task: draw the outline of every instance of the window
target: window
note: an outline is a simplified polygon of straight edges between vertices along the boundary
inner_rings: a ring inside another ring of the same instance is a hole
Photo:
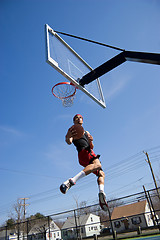
[[[63,234],[65,235],[63,236],[68,236],[68,232],[66,231],[65,230]]]
[[[91,222],[93,222],[93,218],[91,216]]]
[[[132,220],[131,218],[132,224],[137,225],[141,223],[142,221],[141,222],[141,217],[133,217]]]
[[[120,228],[121,224],[120,225],[120,221],[116,221],[115,220],[114,225],[116,228]]]
[[[150,222],[152,218],[151,215],[147,215],[147,218],[149,222]]]
[[[51,238],[52,237],[52,233],[49,234],[48,232],[48,238]]]

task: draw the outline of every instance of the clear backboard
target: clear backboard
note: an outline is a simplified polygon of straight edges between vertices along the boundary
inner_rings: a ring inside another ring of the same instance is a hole
[[[97,103],[104,108],[106,107],[101,86],[100,81],[98,78],[90,83],[86,85],[82,86],[79,83],[80,79],[85,75],[93,70],[68,44],[50,27],[46,24],[45,26],[46,34],[46,41],[47,63],[48,63],[72,83],[79,89],[82,91]]]

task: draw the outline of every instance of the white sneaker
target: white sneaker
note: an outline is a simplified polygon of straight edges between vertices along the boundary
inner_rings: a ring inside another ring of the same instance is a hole
[[[100,192],[99,195],[99,204],[102,209],[102,210],[107,211],[108,211],[108,205],[106,200],[106,196],[104,192]]]
[[[76,185],[75,184],[72,179],[68,179],[67,181],[62,184],[61,183],[60,190],[64,195],[72,186]]]

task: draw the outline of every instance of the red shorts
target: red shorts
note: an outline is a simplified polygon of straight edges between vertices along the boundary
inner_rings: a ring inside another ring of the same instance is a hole
[[[92,163],[94,159],[98,158],[98,157],[94,152],[92,149],[89,151],[85,149],[81,150],[78,154],[79,164],[84,167],[85,167]],[[96,171],[92,173],[96,174],[98,177],[98,172],[100,171]]]

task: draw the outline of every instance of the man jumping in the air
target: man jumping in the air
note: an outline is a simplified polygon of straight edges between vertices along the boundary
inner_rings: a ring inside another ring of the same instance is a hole
[[[107,210],[107,206],[106,197],[104,191],[104,181],[105,175],[101,167],[101,164],[99,160],[100,155],[96,155],[93,150],[94,145],[93,144],[93,138],[88,131],[85,131],[85,132],[82,138],[74,140],[74,136],[76,136],[76,130],[72,127],[70,128],[69,128],[65,138],[67,144],[69,144],[69,145],[73,143],[75,145],[78,152],[78,157],[80,165],[84,167],[84,169],[75,176],[69,179],[63,183],[60,187],[61,192],[65,194],[71,187],[75,185],[77,181],[91,173],[93,173],[98,177],[97,179],[99,190],[99,202],[102,209],[106,211]],[[79,124],[82,126],[83,122],[83,118],[80,114],[76,114],[73,119],[74,124]]]

